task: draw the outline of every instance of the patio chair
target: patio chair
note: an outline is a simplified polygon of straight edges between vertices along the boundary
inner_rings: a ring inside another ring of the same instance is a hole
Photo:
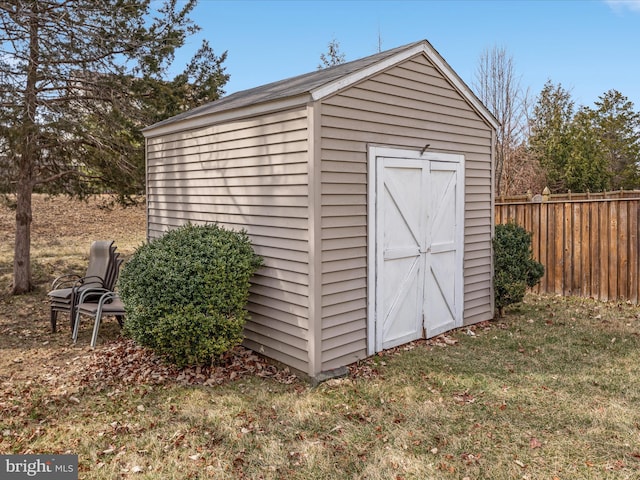
[[[93,288],[103,288],[111,291],[117,279],[119,268],[122,262],[120,259],[113,241],[94,241],[90,248],[89,262],[86,273],[82,276],[77,274],[68,274],[57,277],[53,282],[51,290],[48,294],[51,308],[51,323],[52,331],[56,332],[57,312],[68,312],[72,330],[75,317],[75,305],[78,301],[80,293],[85,290]]]
[[[95,347],[102,316],[115,316],[120,326],[122,327],[125,313],[124,305],[116,292],[103,289],[89,289],[82,292],[80,295],[79,301],[75,308],[75,319],[72,338],[74,345],[77,341],[80,324],[80,316],[83,314],[94,316],[94,323],[91,341],[91,347]],[[96,303],[93,299],[96,295],[101,295]]]

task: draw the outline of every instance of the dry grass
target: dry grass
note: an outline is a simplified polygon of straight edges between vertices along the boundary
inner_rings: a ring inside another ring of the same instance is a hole
[[[42,195],[34,195],[33,201],[32,246],[32,264],[35,280],[39,287],[43,287],[63,269],[71,268],[75,271],[85,269],[89,246],[93,240],[112,239],[116,241],[118,251],[125,255],[130,254],[145,239],[145,215],[143,206],[127,208],[116,207],[106,208],[108,198],[94,198],[81,202],[64,197],[50,197]],[[0,291],[6,291],[11,283],[15,222],[14,211],[3,204],[0,208],[0,228],[4,239],[0,245]]]
[[[115,342],[119,332],[113,325],[102,334],[104,342],[92,353],[84,343],[71,347],[68,331],[50,335],[44,296],[53,267],[82,265],[92,235],[113,237],[107,229],[76,241],[77,231],[58,225],[59,220],[49,224],[69,233],[42,237],[59,242],[49,249],[46,239],[36,238],[34,262],[41,262],[40,288],[32,295],[0,301],[1,394],[0,399],[0,453],[66,452],[79,454],[81,479],[142,478],[358,479],[640,479],[640,365],[636,357],[640,343],[639,308],[624,304],[605,304],[587,300],[531,296],[502,320],[453,333],[447,343],[418,342],[363,362],[347,378],[328,381],[315,388],[300,382],[285,384],[251,375],[213,387],[187,386],[169,381],[158,385],[87,381],[82,372]],[[132,221],[130,233],[116,238],[121,248],[132,248],[143,238],[143,225]],[[5,269],[9,260],[3,246],[0,268]]]

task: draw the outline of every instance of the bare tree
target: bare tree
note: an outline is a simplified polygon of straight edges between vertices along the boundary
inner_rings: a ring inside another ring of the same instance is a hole
[[[508,186],[512,184],[515,179],[506,177],[530,170],[530,168],[518,168],[517,163],[527,159],[518,153],[525,151],[520,148],[524,141],[526,122],[526,94],[521,88],[519,79],[516,75],[514,61],[505,48],[494,46],[493,48],[484,50],[479,59],[474,86],[476,93],[488,109],[493,113],[500,125],[497,131],[495,173],[495,188],[498,195],[505,194]],[[521,167],[532,167],[526,165]]]
[[[529,190],[533,193],[540,193],[546,185],[546,177],[545,172],[537,158],[528,149],[526,143],[520,143],[511,154],[511,161],[507,162],[503,165],[503,171],[501,187],[502,190],[501,195],[518,195],[523,194]]]
[[[320,60],[321,62],[318,66],[318,70],[341,64],[345,62],[345,55],[340,50],[340,45],[338,41],[334,38],[329,42],[328,47],[327,53],[322,53],[320,56]]]

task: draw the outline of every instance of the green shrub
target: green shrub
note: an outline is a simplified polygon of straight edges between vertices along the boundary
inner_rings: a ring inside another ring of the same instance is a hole
[[[216,225],[187,225],[168,232],[162,237],[139,247],[121,273],[118,286],[127,314],[124,331],[137,342],[167,357],[179,366],[210,363],[214,359],[242,341],[251,276],[262,263],[262,259],[255,254],[246,233],[228,230]]]
[[[533,259],[531,247],[531,234],[521,227],[512,222],[507,224],[496,225],[493,243],[494,249],[494,278],[495,304],[500,316],[502,316],[504,307],[514,303],[518,303],[523,300],[527,287],[532,287],[538,283],[544,273],[544,266]]]

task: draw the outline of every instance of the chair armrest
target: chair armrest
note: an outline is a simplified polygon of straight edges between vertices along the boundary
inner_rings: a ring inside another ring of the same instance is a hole
[[[94,281],[98,281],[99,283],[104,284],[104,280],[102,277],[98,276],[83,276],[85,277],[80,277],[76,282],[76,286],[80,286],[86,283],[90,283]]]
[[[119,296],[116,292],[112,291],[107,291],[100,297],[99,301],[99,305],[103,305],[114,299],[119,297]]]
[[[81,291],[79,299],[77,303],[80,304],[84,303],[88,298],[98,298],[100,302],[103,296],[113,292],[107,289],[101,288],[95,288],[88,288]]]
[[[87,287],[88,288],[104,288],[104,281],[102,277],[96,276],[87,276],[77,279],[72,288],[74,292],[80,291],[80,287],[82,287],[88,284],[95,284],[95,286]]]
[[[60,288],[67,284],[69,284],[65,286],[72,286],[72,284],[78,281],[82,277],[77,274],[65,274],[58,277],[54,279],[52,283],[51,290],[55,290]]]

